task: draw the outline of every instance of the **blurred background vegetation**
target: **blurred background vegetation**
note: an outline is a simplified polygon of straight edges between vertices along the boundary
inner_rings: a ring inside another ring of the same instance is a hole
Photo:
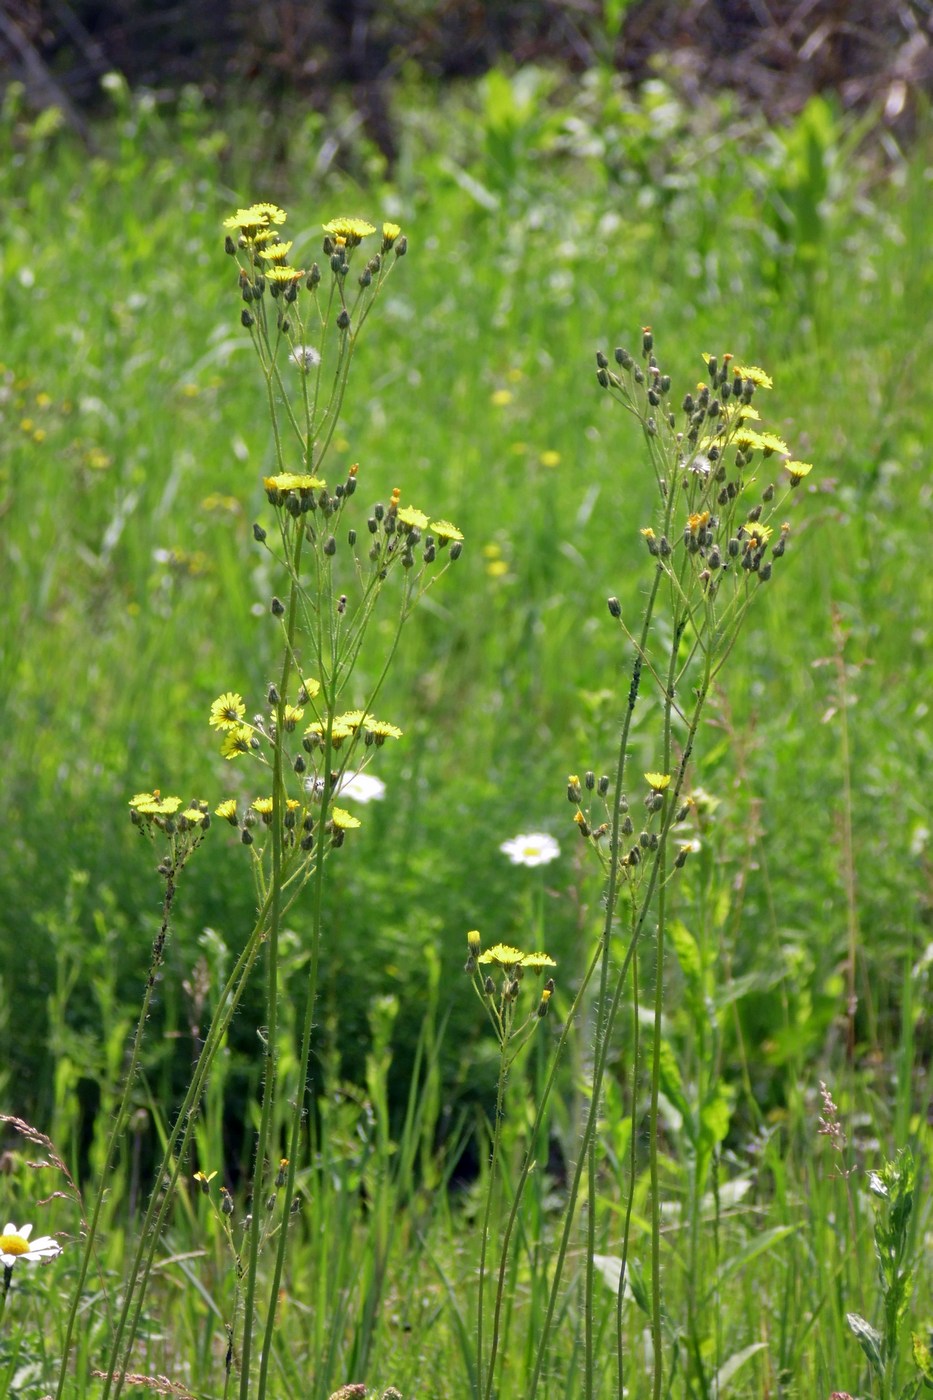
[[[400,1111],[426,1005],[446,1020],[436,1124],[442,1140],[495,1081],[488,1039],[462,982],[465,929],[522,943],[544,887],[545,942],[572,986],[598,914],[599,882],[575,845],[565,775],[610,764],[624,662],[604,601],[611,592],[636,616],[646,568],[639,533],[652,498],[636,433],[597,393],[593,356],[653,323],[659,357],[683,391],[703,376],[700,351],[734,351],[775,374],[771,421],[816,468],[788,571],[758,613],[695,754],[702,850],[686,877],[684,917],[707,929],[733,1008],[723,1058],[737,1125],[785,1114],[812,1082],[811,1062],[837,1063],[845,1052],[847,947],[858,939],[857,1061],[882,1116],[926,1121],[931,923],[931,396],[929,6],[900,4],[525,4],[14,4],[0,24],[6,74],[0,126],[0,424],[0,707],[6,744],[0,779],[0,1091],[11,1108],[49,1130],[69,1159],[83,1165],[118,1078],[160,910],[152,853],[127,822],[127,797],[150,786],[220,801],[232,786],[205,725],[210,700],[225,689],[264,694],[275,644],[266,617],[269,580],[251,538],[270,452],[220,223],[237,204],[272,198],[289,208],[297,252],[313,254],[322,221],[339,213],[399,219],[412,249],[359,353],[340,452],[360,464],[363,497],[386,500],[391,489],[458,524],[469,541],[459,569],[415,620],[381,705],[407,737],[378,767],[390,790],[331,869],[321,1055],[347,1080],[362,1083],[372,1020],[394,996],[391,1086]],[[253,889],[241,851],[218,826],[185,882],[139,1090],[140,1122],[185,1083],[224,963],[249,924]],[[243,1105],[259,1074],[252,1008],[232,1042],[224,1088],[228,1174],[249,1159]],[[552,831],[564,852],[544,873],[510,867],[498,845],[528,828]],[[303,929],[296,911],[291,957],[300,975]],[[644,767],[654,761],[645,710]],[[672,1044],[688,1036],[673,1014]]]

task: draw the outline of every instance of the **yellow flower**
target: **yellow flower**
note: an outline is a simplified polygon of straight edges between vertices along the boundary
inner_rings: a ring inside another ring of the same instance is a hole
[[[268,202],[256,202],[251,207],[251,212],[264,217],[267,222],[274,224],[280,224],[285,222],[287,218],[286,212],[276,205]]]
[[[734,374],[750,381],[757,387],[773,389],[773,382],[770,376],[760,367],[753,365],[735,365],[733,370]]]
[[[451,541],[462,542],[464,537],[460,530],[450,522],[446,520],[430,521],[430,529],[437,535],[439,544],[442,546]]]
[[[232,825],[236,826],[238,821],[237,814],[237,806],[236,799],[231,798],[223,800],[215,809],[215,815],[222,819],[227,820]]]
[[[663,791],[669,786],[671,779],[670,775],[665,775],[653,772],[646,772],[644,776],[649,785],[657,792]]]
[[[240,229],[248,237],[271,224],[280,224],[286,221],[287,214],[275,205],[267,203],[258,203],[244,209],[240,209],[232,216],[224,220],[223,227],[229,230]]]
[[[211,705],[209,721],[209,725],[218,729],[225,730],[238,727],[245,714],[245,705],[239,693],[226,692],[219,696]]]
[[[502,388],[494,391],[491,396],[491,402],[494,406],[501,407],[509,405],[513,399],[512,391]]]
[[[266,260],[274,262],[284,262],[287,258],[289,252],[294,244],[290,241],[282,242],[271,243],[260,251],[259,256]]]
[[[384,721],[367,720],[365,727],[368,742],[370,734],[377,747],[381,747],[387,738],[399,739],[404,731],[392,724]]]
[[[158,789],[151,793],[136,794],[128,804],[142,816],[173,816],[182,805],[182,798],[173,796],[162,798]]]
[[[542,466],[550,468],[557,467],[561,461],[561,454],[557,451],[553,449],[547,449],[542,451],[539,457],[539,461]]]
[[[500,578],[508,574],[509,570],[509,563],[503,559],[496,559],[489,563],[486,568],[487,575],[492,578]]]
[[[522,966],[536,972],[540,973],[546,968],[557,966],[557,962],[545,953],[539,952],[538,953],[526,954],[522,956]]]
[[[272,476],[263,478],[263,484],[271,504],[281,504],[283,494],[289,491],[308,492],[324,489],[326,482],[310,474],[300,474],[289,472],[285,472]]]
[[[382,252],[389,251],[401,233],[401,227],[392,222],[384,222],[382,226]]]
[[[759,435],[763,452],[767,456],[773,453],[780,453],[789,456],[790,450],[782,438],[770,432],[764,432]]]
[[[371,718],[365,710],[355,709],[343,713],[335,718],[334,725],[344,727],[351,731],[355,731],[365,721]]]
[[[783,464],[790,476],[790,483],[792,487],[797,487],[800,483],[813,469],[813,465],[801,461],[794,460],[788,461]]]
[[[251,751],[252,747],[253,731],[249,725],[240,725],[227,730],[220,752],[224,758],[231,759]]]
[[[343,239],[349,247],[357,246],[363,238],[376,232],[375,227],[364,220],[356,218],[343,217],[334,219],[323,225],[324,233],[336,239]]]
[[[704,512],[691,514],[688,518],[688,524],[691,534],[696,535],[700,529],[706,525],[710,518],[709,510]]]
[[[331,809],[331,820],[335,828],[342,830],[350,830],[360,828],[361,824],[360,820],[345,810],[336,806]]]
[[[411,529],[425,530],[428,526],[429,518],[424,512],[412,507],[406,507],[398,510],[397,519],[400,524]]]
[[[320,682],[313,678],[307,677],[302,680],[302,686],[305,693],[310,700],[316,697],[320,690]]]
[[[302,720],[305,709],[288,704],[284,706],[283,719],[283,724],[286,731],[292,732],[296,726],[296,724]]]
[[[304,276],[304,270],[281,266],[274,266],[265,270],[264,275],[267,281],[281,285],[289,285],[294,283]]]
[[[491,964],[505,968],[509,968],[521,965],[525,955],[519,950],[511,946],[499,943],[482,953],[477,960],[480,964]]]
[[[752,428],[740,427],[731,437],[731,443],[746,452],[763,449],[764,443],[761,435]]]
[[[273,811],[273,797],[266,797],[258,798],[252,802],[251,807],[267,824],[271,819]]]

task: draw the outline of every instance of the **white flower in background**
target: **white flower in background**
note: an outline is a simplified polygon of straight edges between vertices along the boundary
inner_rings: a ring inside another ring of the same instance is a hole
[[[0,1235],[0,1264],[9,1269],[20,1259],[35,1261],[53,1258],[61,1253],[61,1247],[51,1236],[45,1236],[29,1242],[33,1227],[30,1223],[19,1227],[8,1221]]]
[[[380,800],[386,795],[386,784],[377,777],[364,772],[358,772],[343,777],[337,786],[336,792],[341,797],[364,803]]]
[[[559,856],[560,850],[557,840],[545,833],[536,832],[520,835],[502,843],[499,848],[509,859],[514,864],[531,867],[548,864]]]

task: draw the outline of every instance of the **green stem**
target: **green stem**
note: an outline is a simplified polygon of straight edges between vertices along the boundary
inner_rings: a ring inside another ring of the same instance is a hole
[[[261,908],[246,944],[220,995],[218,1007],[201,1051],[195,1071],[176,1119],[155,1178],[156,1182],[139,1235],[139,1240],[111,1350],[101,1400],[108,1400],[111,1387],[116,1381],[114,1400],[118,1400],[123,1384],[123,1375],[134,1340],[150,1274],[154,1252],[180,1170],[206,1080],[217,1051],[222,1044],[245,987],[262,939],[269,907],[267,902]],[[135,1315],[124,1348],[123,1337],[135,1295],[137,1299]],[[160,1196],[160,1187],[171,1170],[169,1187]],[[124,1351],[124,1366],[119,1365],[121,1347]],[[148,1247],[148,1260],[143,1263]]]
[[[494,1129],[489,1164],[489,1179],[482,1227],[477,1309],[477,1357],[476,1372],[481,1392],[484,1366],[483,1355],[484,1299],[486,1280],[486,1264],[493,1199],[496,1191],[499,1151],[501,1140],[501,1125],[504,1114],[504,1104],[505,1086],[508,1073],[506,1062],[506,1048],[504,1043],[501,1048],[500,1067],[498,1079]],[[488,1400],[492,1393],[495,1352],[491,1355],[485,1394]]]
[[[304,529],[297,526],[295,537],[281,674],[276,709],[276,730],[273,754],[272,869],[270,891],[271,900],[267,951],[267,1032],[262,1106],[255,1161],[252,1197],[253,1226],[250,1231],[241,1355],[240,1397],[246,1400],[249,1392],[253,1327],[255,1322],[255,1301],[258,1279],[259,1221],[264,1202],[264,1181],[275,1102],[278,1055],[278,1010],[279,988],[278,946],[282,915],[284,822],[287,808],[284,769],[286,738],[284,716],[293,664],[300,586],[301,553],[305,536]],[[268,1363],[268,1338],[260,1362],[260,1396],[263,1392]],[[274,1318],[278,1293],[272,1292],[268,1307],[268,1318]],[[319,851],[319,869],[323,871],[323,860]],[[287,1228],[287,1217],[282,1232],[283,1238]]]
[[[88,1231],[66,1324],[65,1336],[62,1346],[62,1367],[56,1392],[56,1400],[61,1400],[67,1372],[67,1359],[70,1351],[76,1320],[91,1259],[94,1253],[104,1198],[119,1139],[124,1131],[129,1115],[130,1101],[138,1069],[141,1046],[156,978],[162,962],[176,886],[173,873],[167,877],[163,902],[160,928],[153,945],[152,958],[124,1082],[123,1092],[105,1154],[98,1191]]]

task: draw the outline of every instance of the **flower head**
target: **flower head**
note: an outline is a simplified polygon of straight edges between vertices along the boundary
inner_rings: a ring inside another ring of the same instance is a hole
[[[757,387],[773,389],[773,382],[770,376],[760,367],[753,365],[734,365],[733,371],[735,375],[750,381]]]
[[[670,775],[665,775],[653,772],[646,772],[644,776],[649,785],[657,792],[663,791],[669,786],[671,779]]]
[[[224,758],[231,759],[251,751],[252,747],[253,732],[250,725],[238,725],[237,727],[229,729],[226,734],[220,752]]]
[[[779,453],[785,455],[790,455],[790,449],[781,437],[771,432],[764,432],[759,435],[764,453],[768,455],[772,453]]]
[[[358,218],[342,217],[331,220],[322,226],[324,233],[335,239],[342,239],[350,247],[358,245],[362,238],[375,233],[375,227],[366,221]]]
[[[267,261],[284,263],[293,245],[292,241],[279,242],[269,243],[261,249],[259,256]]]
[[[0,1235],[0,1262],[6,1268],[10,1268],[20,1259],[32,1262],[53,1258],[61,1253],[61,1246],[49,1235],[30,1241],[33,1226],[29,1224],[19,1227],[8,1221]]]
[[[158,789],[151,793],[139,793],[130,798],[129,806],[142,816],[173,816],[181,806],[182,798],[173,796],[162,797]]]
[[[264,276],[268,282],[285,286],[293,284],[305,275],[304,270],[281,265],[274,265],[264,270]]]
[[[209,720],[209,726],[222,730],[229,730],[239,726],[245,714],[245,705],[242,698],[238,693],[226,692],[217,698],[211,705]]]
[[[375,776],[361,771],[356,773],[344,775],[335,788],[335,794],[344,799],[350,799],[364,804],[382,799],[386,792],[386,785],[382,780]]]
[[[381,747],[387,738],[397,739],[402,737],[403,732],[400,728],[389,722],[374,719],[366,717],[365,728],[368,743],[370,735],[377,747]]]
[[[415,507],[405,507],[398,510],[397,517],[399,524],[408,529],[417,529],[422,531],[428,527],[429,518],[425,513]]]
[[[344,809],[334,806],[331,810],[331,819],[335,828],[342,830],[349,830],[359,828],[361,824],[360,820]]]
[[[787,461],[783,464],[790,476],[790,483],[792,487],[798,486],[803,479],[812,471],[813,467],[812,463],[807,463],[795,460]]]
[[[509,945],[499,943],[481,953],[477,960],[479,964],[491,964],[505,968],[509,968],[521,965],[525,955],[519,950]]]
[[[437,535],[440,546],[450,542],[462,542],[464,537],[459,529],[447,520],[430,521],[430,529]]]
[[[223,227],[229,230],[239,229],[248,237],[254,236],[257,231],[267,229],[270,224],[283,224],[287,217],[286,213],[276,205],[265,202],[260,202],[238,210],[234,215],[224,220]]]
[[[229,798],[221,802],[215,809],[215,815],[227,821],[236,826],[238,822],[237,811],[237,804],[235,798]]]
[[[536,832],[520,835],[502,843],[499,848],[509,859],[514,864],[532,867],[550,863],[560,855],[560,849],[556,840],[548,834]]]
[[[557,966],[556,961],[547,954],[542,952],[523,955],[522,962],[523,967],[538,973],[542,972],[547,968],[552,968]]]
[[[392,222],[384,222],[382,226],[382,248],[383,252],[389,251],[398,238],[401,233],[401,227]]]

